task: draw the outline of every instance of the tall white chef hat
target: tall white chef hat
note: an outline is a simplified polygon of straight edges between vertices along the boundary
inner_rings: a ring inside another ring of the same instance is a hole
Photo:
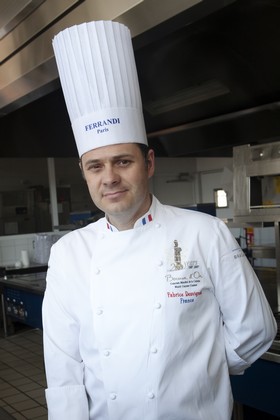
[[[128,28],[120,23],[108,21],[97,21],[74,26],[64,30],[54,37],[53,46],[63,92],[78,150],[80,156],[90,150],[103,146],[121,143],[138,143],[147,144],[139,85],[130,32]]]

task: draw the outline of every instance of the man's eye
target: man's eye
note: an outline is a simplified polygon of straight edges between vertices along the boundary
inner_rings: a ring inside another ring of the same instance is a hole
[[[129,160],[123,159],[124,160],[120,160],[118,163],[119,166],[128,166],[130,162]]]
[[[99,171],[97,170],[101,169],[101,165],[99,164],[93,164],[95,165],[91,165],[86,169],[89,171]]]

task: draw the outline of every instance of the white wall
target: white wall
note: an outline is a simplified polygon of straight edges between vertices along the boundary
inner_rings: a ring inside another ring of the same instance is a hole
[[[43,261],[36,261],[36,234],[13,235],[5,236],[0,237],[0,266],[10,267],[8,266],[14,267],[16,264],[21,263],[21,251],[25,249],[28,253],[29,260],[31,266],[34,262],[38,263]],[[54,233],[50,232],[46,234],[53,238],[53,243],[61,236],[62,236],[68,232],[64,232]]]
[[[156,161],[156,170],[153,182],[153,192],[162,203],[181,206],[189,206],[198,203],[214,203],[214,190],[218,188],[223,188],[228,192],[229,207],[224,209],[217,209],[217,216],[223,219],[231,219],[233,216],[233,185],[232,158],[158,158]],[[179,179],[180,173],[189,173],[186,182],[173,182]]]
[[[155,174],[152,181],[152,191],[162,203],[179,206],[184,206],[193,205],[196,201],[196,181],[194,175],[196,171],[196,164],[195,159],[183,158],[156,158],[156,167]],[[186,174],[186,181],[179,182],[179,178],[180,174]]]
[[[233,175],[232,158],[199,158],[196,160],[197,168],[197,173],[199,178],[200,192],[200,197],[198,197],[202,203],[213,202],[214,200],[214,189],[221,188],[227,191],[229,207],[222,209],[217,209],[217,217],[224,219],[233,219]]]

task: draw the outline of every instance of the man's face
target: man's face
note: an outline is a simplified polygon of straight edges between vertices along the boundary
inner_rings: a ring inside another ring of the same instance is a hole
[[[82,170],[89,189],[90,194],[93,201],[98,208],[105,212],[111,223],[120,229],[122,225],[127,225],[126,228],[132,227],[136,220],[142,216],[148,209],[150,205],[150,198],[148,186],[148,181],[154,172],[154,153],[150,149],[148,153],[147,162],[145,162],[142,152],[136,144],[128,143],[101,147],[90,151],[83,155],[81,161]]]

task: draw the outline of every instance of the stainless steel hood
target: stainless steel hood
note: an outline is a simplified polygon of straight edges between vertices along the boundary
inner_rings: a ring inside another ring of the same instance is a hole
[[[126,23],[131,29],[133,36],[137,35],[198,4],[204,0],[178,0],[170,4],[170,0],[86,0],[82,1],[74,0],[25,0],[21,2],[10,0],[0,0],[1,29],[0,54],[1,65],[0,74],[0,113],[4,115],[17,108],[51,91],[57,86],[57,71],[53,56],[51,41],[56,33],[68,26],[90,20],[107,19],[116,20]]]
[[[16,27],[29,15],[46,0],[21,0],[20,2],[17,0],[1,0],[0,5],[0,39],[4,38],[4,37]]]
[[[280,9],[278,0],[59,0],[45,0],[0,41],[0,137],[7,140],[0,143],[0,156],[76,156],[76,149],[59,82],[51,44],[52,37],[65,27],[85,21],[101,19],[112,19],[127,24],[132,32],[147,131],[150,144],[159,156],[230,156],[234,145],[279,141],[280,125]]]

